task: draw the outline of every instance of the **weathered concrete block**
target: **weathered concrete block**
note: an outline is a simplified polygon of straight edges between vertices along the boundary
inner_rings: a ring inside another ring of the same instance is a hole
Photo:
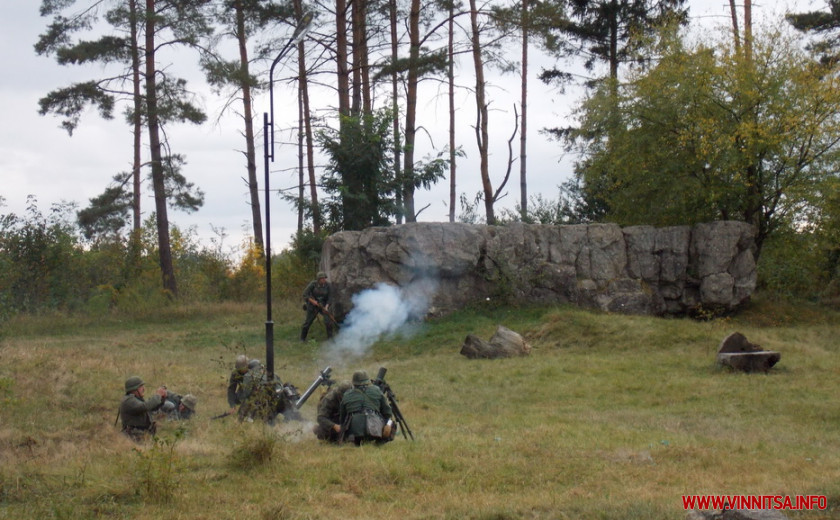
[[[452,223],[415,223],[334,234],[327,239],[322,250],[321,269],[326,271],[337,293],[335,310],[340,314],[349,311],[353,295],[383,282],[405,287],[421,279],[434,280],[438,288],[431,305],[442,314],[488,298],[512,302],[570,303],[612,312],[659,315],[687,313],[699,306],[709,306],[726,311],[734,309],[749,299],[755,288],[754,229],[743,222],[713,222],[692,227],[680,226],[661,228],[634,226],[623,229],[613,224],[546,226],[517,223],[503,227]]]

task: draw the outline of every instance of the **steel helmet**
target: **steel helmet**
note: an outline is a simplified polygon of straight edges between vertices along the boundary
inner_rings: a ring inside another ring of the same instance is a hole
[[[135,391],[145,384],[141,378],[137,376],[130,376],[125,382],[125,389],[126,393]]]

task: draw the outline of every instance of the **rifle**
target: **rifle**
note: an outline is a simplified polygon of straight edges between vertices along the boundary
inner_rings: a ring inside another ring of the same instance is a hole
[[[340,427],[340,432],[338,438],[338,444],[341,445],[344,443],[347,430],[349,429],[352,419],[352,415],[348,414],[343,423]]]
[[[400,427],[400,430],[405,438],[410,437],[413,441],[414,439],[413,435],[406,421],[397,404],[397,398],[391,389],[389,384],[385,382],[385,375],[388,370],[384,367],[380,367],[377,376],[372,382],[375,386],[379,387],[388,400],[393,415]]]
[[[329,386],[333,384],[333,382],[330,378],[332,367],[328,366],[318,374],[319,375],[302,395],[297,400],[294,404],[295,409],[299,409],[315,391],[322,384]]]
[[[214,420],[215,420],[224,418],[233,414],[233,412],[229,411],[227,411],[223,413],[212,417],[209,419]]]
[[[319,312],[330,318],[337,331],[340,327],[335,317],[323,306],[319,302],[313,298],[309,297],[308,302],[319,310]]]

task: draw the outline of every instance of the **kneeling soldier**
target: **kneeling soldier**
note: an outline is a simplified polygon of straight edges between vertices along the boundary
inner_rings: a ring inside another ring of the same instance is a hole
[[[371,384],[366,372],[357,370],[352,377],[353,388],[345,392],[340,405],[340,417],[342,428],[342,435],[344,440],[352,440],[358,446],[364,441],[373,440],[379,442],[388,442],[390,436],[390,432],[383,436],[383,430],[387,422],[391,418],[392,410],[381,390],[376,386]]]
[[[154,435],[156,431],[156,424],[151,417],[151,412],[156,410],[162,406],[168,393],[164,387],[160,387],[147,401],[144,399],[145,385],[140,377],[132,376],[125,381],[125,393],[119,409],[122,426],[122,432],[137,442],[144,440],[149,435]]]
[[[317,425],[312,429],[318,439],[335,443],[339,442],[341,431],[340,410],[340,406],[344,393],[353,387],[349,382],[342,382],[337,384],[322,396],[318,404],[317,413]]]

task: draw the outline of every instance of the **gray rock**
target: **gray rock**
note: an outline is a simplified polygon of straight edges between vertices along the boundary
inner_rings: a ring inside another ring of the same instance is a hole
[[[728,335],[719,345],[718,354],[723,353],[733,353],[756,352],[763,350],[759,345],[749,342],[743,334],[739,332],[735,332]]]
[[[780,352],[763,350],[759,345],[749,342],[743,334],[736,332],[727,336],[720,344],[716,358],[718,364],[729,367],[735,370],[746,372],[766,372],[779,362],[781,356]]]
[[[754,372],[767,372],[780,361],[781,353],[774,351],[762,351],[758,352],[734,353],[722,353],[718,354],[716,359],[718,364],[732,368],[732,369],[749,373]]]
[[[488,299],[508,303],[566,303],[613,312],[633,314],[684,314],[704,305],[726,312],[748,301],[755,288],[754,229],[743,222],[717,222],[705,224],[659,228],[644,226],[621,227],[611,224],[548,226],[517,223],[502,227],[453,223],[416,223],[333,234],[324,243],[321,265],[336,289],[336,314],[349,312],[352,295],[383,282],[404,288],[419,281],[433,280],[437,288],[430,304],[441,314]]]
[[[517,333],[507,328],[500,325],[487,343],[476,336],[471,334],[467,336],[460,352],[461,354],[470,359],[476,359],[480,358],[489,359],[503,358],[519,356],[526,356],[530,354],[531,346]]]

